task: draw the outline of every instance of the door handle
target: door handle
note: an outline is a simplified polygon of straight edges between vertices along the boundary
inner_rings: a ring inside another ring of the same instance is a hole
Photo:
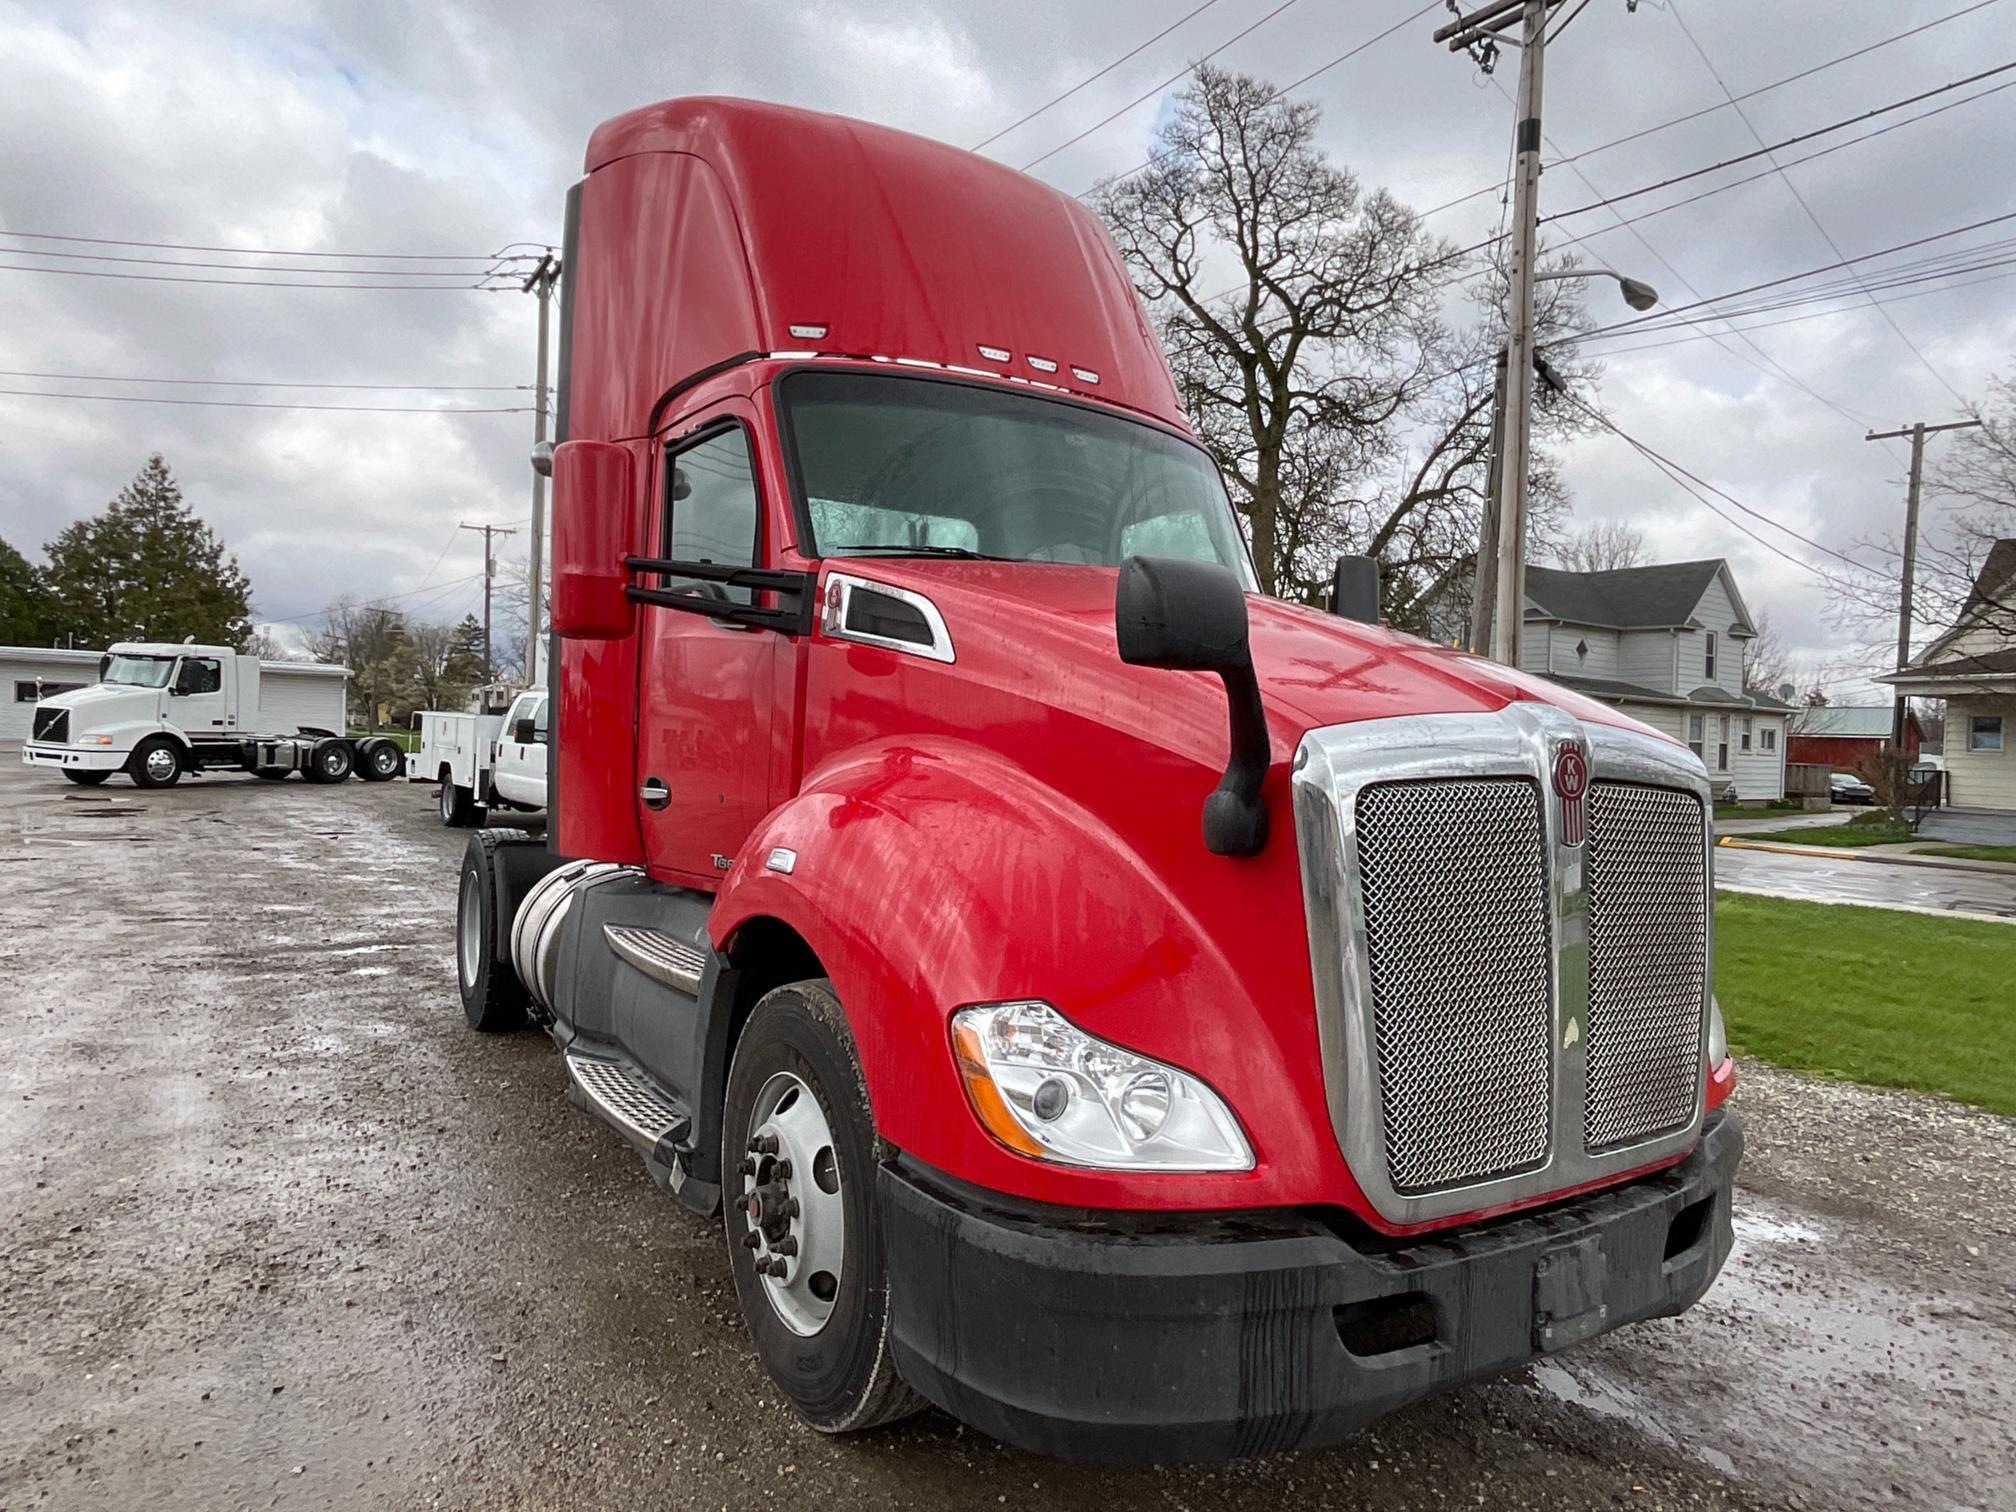
[[[639,797],[646,807],[655,811],[664,809],[670,800],[670,790],[663,780],[654,776],[646,779],[639,791]]]

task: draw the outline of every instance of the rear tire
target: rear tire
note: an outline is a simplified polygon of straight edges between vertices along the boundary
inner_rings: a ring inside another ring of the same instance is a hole
[[[877,1206],[877,1141],[860,1062],[841,1006],[828,981],[814,980],[778,987],[756,1004],[736,1046],[726,1088],[723,1122],[724,1212],[732,1271],[746,1324],[768,1375],[805,1420],[823,1433],[863,1431],[908,1416],[925,1404],[899,1376],[889,1350],[887,1267]],[[759,1223],[746,1208],[753,1196],[770,1214]],[[758,1273],[759,1258],[784,1274]]]
[[[404,753],[397,744],[389,740],[380,739],[361,744],[358,753],[357,774],[367,782],[383,782],[391,780],[398,775],[404,764]]]
[[[454,828],[475,828],[481,825],[483,816],[470,790],[456,785],[444,772],[440,785],[438,808],[440,819],[444,826]]]
[[[184,759],[182,750],[174,739],[166,736],[155,736],[141,742],[130,755],[127,769],[137,787],[148,789],[163,789],[174,786],[182,776]]]
[[[105,770],[92,770],[65,768],[61,773],[67,780],[80,786],[95,787],[105,782],[112,773]]]
[[[525,1027],[530,998],[511,965],[509,945],[510,919],[503,917],[495,885],[494,851],[507,842],[530,838],[522,831],[501,829],[473,835],[465,849],[460,878],[455,942],[459,984],[466,1022],[479,1033],[502,1033]]]
[[[354,750],[347,741],[338,738],[319,741],[311,752],[308,763],[303,769],[303,776],[310,782],[327,785],[340,784],[350,778],[354,765]]]

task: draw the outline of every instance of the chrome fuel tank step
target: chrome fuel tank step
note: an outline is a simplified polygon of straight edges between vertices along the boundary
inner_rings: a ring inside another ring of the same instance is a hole
[[[682,1138],[692,1124],[689,1113],[625,1058],[570,1048],[565,1057],[569,1074],[586,1107],[603,1119],[646,1154],[651,1154],[665,1137]]]
[[[699,949],[659,930],[634,926],[604,924],[604,936],[612,952],[621,960],[656,981],[690,997],[697,997],[706,959]]]

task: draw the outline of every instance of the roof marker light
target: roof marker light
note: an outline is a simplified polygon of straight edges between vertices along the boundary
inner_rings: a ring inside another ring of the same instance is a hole
[[[1074,377],[1088,384],[1097,385],[1100,380],[1097,372],[1082,367],[1074,366],[1070,369]]]
[[[789,334],[795,338],[813,340],[823,339],[827,335],[829,327],[824,324],[790,324],[788,328]]]
[[[1008,363],[1011,359],[1011,353],[1006,349],[979,343],[977,349],[982,357],[990,361],[1000,363]]]
[[[1030,366],[1041,372],[1048,373],[1057,372],[1058,364],[1053,360],[1031,354],[1026,359]]]

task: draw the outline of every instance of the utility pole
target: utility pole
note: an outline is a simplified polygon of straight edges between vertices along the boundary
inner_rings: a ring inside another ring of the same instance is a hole
[[[1928,426],[1922,422],[1887,432],[1865,434],[1865,441],[1878,441],[1909,436],[1911,445],[1900,585],[1896,671],[1903,672],[1910,662],[1918,530],[1925,439],[1927,435],[1977,427],[1983,422],[1972,419]],[[1909,766],[1905,743],[1909,696],[1900,688],[1894,692],[1892,737],[1889,767],[1892,812],[1901,814],[1904,807],[1904,788]]]
[[[1473,572],[1473,598],[1469,648],[1474,654],[1491,657],[1495,619],[1500,461],[1503,444],[1505,411],[1506,355],[1502,348],[1497,358],[1490,439],[1486,459],[1486,493],[1482,511],[1481,537]]]
[[[533,469],[533,490],[528,562],[529,583],[526,664],[528,686],[542,686],[545,639],[543,632],[544,579],[544,544],[546,524],[546,473],[536,464]],[[521,289],[538,295],[538,323],[535,389],[535,458],[548,440],[548,319],[552,290],[561,270],[561,262],[548,251],[525,281]]]
[[[459,529],[482,533],[484,537],[484,597],[483,620],[484,648],[484,680],[486,684],[494,680],[494,664],[492,650],[492,602],[495,572],[495,561],[492,543],[494,536],[516,534],[516,529],[483,524],[461,523]]]
[[[1436,30],[1433,40],[1446,41],[1451,51],[1469,50],[1481,68],[1490,69],[1514,22],[1520,24],[1520,73],[1516,98],[1512,222],[1510,232],[1508,323],[1502,435],[1498,467],[1490,654],[1507,665],[1519,665],[1523,616],[1530,423],[1534,378],[1533,290],[1538,231],[1538,190],[1541,164],[1545,29],[1557,0],[1491,0]]]

